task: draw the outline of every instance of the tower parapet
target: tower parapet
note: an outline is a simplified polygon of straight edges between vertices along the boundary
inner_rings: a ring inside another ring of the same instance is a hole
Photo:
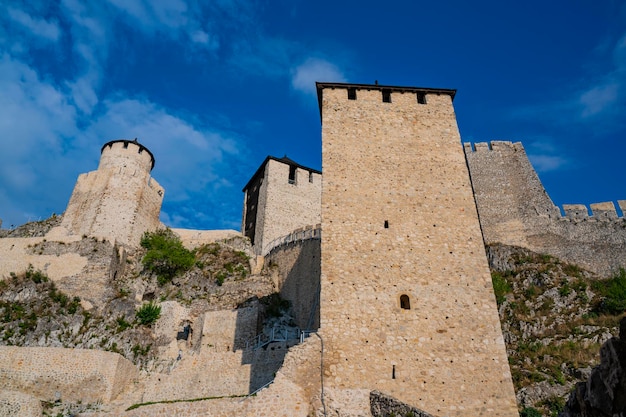
[[[138,245],[141,237],[145,231],[153,230],[160,226],[159,217],[164,191],[164,189],[149,175],[155,163],[154,156],[146,147],[135,141],[121,139],[108,142],[102,147],[100,162],[97,170],[79,176],[65,213],[62,225],[72,234],[94,236],[108,238],[127,245]]]

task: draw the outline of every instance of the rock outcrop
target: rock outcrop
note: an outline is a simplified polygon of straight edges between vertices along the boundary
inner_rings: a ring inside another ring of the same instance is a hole
[[[619,338],[612,338],[603,345],[600,351],[601,364],[593,369],[588,380],[578,384],[568,400],[564,411],[559,416],[564,417],[626,417],[626,317],[620,321],[620,333]]]

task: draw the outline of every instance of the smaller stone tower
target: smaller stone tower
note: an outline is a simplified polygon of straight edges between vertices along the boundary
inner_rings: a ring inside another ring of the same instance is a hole
[[[64,216],[62,224],[71,234],[101,237],[114,240],[118,243],[128,245],[138,245],[142,234],[146,231],[155,229],[160,225],[159,216],[164,190],[149,174],[156,163],[151,151],[136,141],[119,139],[108,142],[102,147],[100,162],[97,170],[79,176]]]
[[[249,237],[257,255],[265,255],[271,250],[276,239],[282,238],[300,228],[319,225],[320,221],[321,193],[321,182],[322,173],[317,170],[300,165],[287,157],[279,158],[268,156],[244,188],[244,199],[242,232],[245,236]]]

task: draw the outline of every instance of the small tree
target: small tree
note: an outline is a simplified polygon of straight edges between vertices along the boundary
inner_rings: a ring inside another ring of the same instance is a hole
[[[146,232],[141,239],[141,246],[148,250],[142,261],[144,267],[157,275],[158,284],[162,285],[172,280],[178,274],[189,270],[195,263],[195,257],[194,253],[186,249],[178,237],[168,228],[159,230],[155,232]]]

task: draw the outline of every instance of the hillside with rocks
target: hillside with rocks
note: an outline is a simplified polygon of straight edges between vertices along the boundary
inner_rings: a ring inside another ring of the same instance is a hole
[[[136,365],[144,377],[169,375],[177,364],[171,355],[172,349],[193,355],[199,347],[190,329],[203,326],[199,319],[205,312],[226,310],[233,311],[254,305],[259,307],[258,334],[279,323],[286,329],[290,326],[289,305],[277,295],[276,271],[269,266],[253,274],[254,266],[247,240],[237,239],[203,245],[192,251],[185,249],[168,230],[152,234],[153,240],[142,240],[142,248],[124,250],[123,273],[108,278],[95,306],[74,294],[82,277],[62,283],[54,283],[43,273],[33,268],[16,272],[0,282],[0,345],[97,349],[119,353]],[[575,265],[521,248],[497,244],[486,246],[500,318],[519,406],[522,417],[556,416],[565,411],[569,417],[605,415],[571,411],[583,409],[590,410],[595,400],[589,396],[591,381],[603,381],[602,388],[611,384],[607,380],[615,377],[613,370],[622,359],[623,340],[616,339],[626,306],[626,273],[623,269],[613,277],[600,277]],[[44,240],[30,249],[33,253],[52,254],[75,252],[87,257],[93,269],[102,268],[116,249],[109,241],[85,237],[79,241],[66,244]],[[182,309],[187,312],[186,333],[174,339],[156,326],[161,313],[173,314]],[[3,232],[5,237],[25,237],[42,236],[58,223],[58,217]],[[88,410],[91,405],[61,402],[47,405],[46,412],[52,415],[74,415]],[[614,397],[623,389],[624,379],[618,375],[616,388],[609,392],[617,410],[626,400]],[[603,344],[603,365],[595,371]],[[607,395],[604,388],[598,396]]]
[[[622,270],[612,278],[600,277],[575,265],[563,262],[551,256],[539,254],[520,248],[496,244],[488,246],[487,250],[499,312],[518,403],[523,417],[556,416],[563,411],[569,395],[576,385],[587,380],[592,373],[592,368],[600,362],[600,349],[603,343],[618,335],[619,323],[626,309],[626,272]]]

